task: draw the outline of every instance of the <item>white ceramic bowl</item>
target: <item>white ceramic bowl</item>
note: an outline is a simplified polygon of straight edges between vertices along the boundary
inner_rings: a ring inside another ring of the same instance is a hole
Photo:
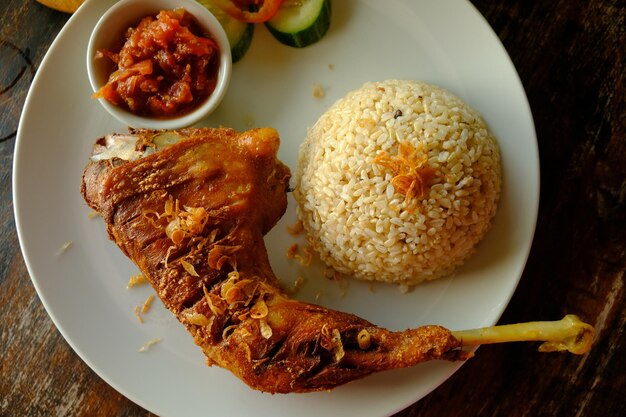
[[[160,10],[169,10],[182,7],[194,16],[198,24],[211,35],[216,42],[220,52],[217,84],[210,96],[198,107],[180,116],[164,118],[139,116],[123,108],[116,106],[104,99],[98,99],[104,108],[115,118],[133,128],[164,129],[175,129],[193,125],[213,112],[222,100],[227,90],[232,70],[232,65],[230,48],[226,34],[217,19],[204,7],[192,0],[121,0],[109,9],[98,21],[90,37],[87,50],[87,70],[90,82],[94,92],[99,90],[107,81],[112,66],[108,59],[94,59],[96,52],[101,49],[112,49],[122,39],[127,28],[135,25],[144,17],[157,14]]]

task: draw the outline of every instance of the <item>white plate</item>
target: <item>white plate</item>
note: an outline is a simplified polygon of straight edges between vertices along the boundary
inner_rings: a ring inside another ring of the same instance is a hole
[[[312,302],[320,293],[319,303],[361,315],[374,322],[397,330],[433,322],[456,330],[494,324],[507,304],[521,276],[533,236],[539,197],[538,155],[532,118],[527,100],[515,70],[497,37],[469,2],[458,0],[434,1],[333,1],[332,29],[320,43],[301,50],[279,45],[262,26],[257,26],[251,50],[234,68],[231,88],[219,110],[206,123],[210,125],[222,124],[245,130],[250,124],[275,126],[282,135],[279,157],[295,170],[297,151],[307,129],[333,101],[368,81],[396,78],[418,79],[450,89],[481,112],[500,142],[504,169],[504,190],[494,225],[474,258],[453,277],[429,283],[403,296],[397,288],[377,285],[372,293],[367,284],[351,283],[346,295],[342,297],[343,288],[316,275],[316,269],[298,267],[297,262],[288,262],[284,252],[294,241],[285,228],[295,222],[294,203],[267,239],[273,267],[287,284],[304,274],[309,280],[297,297]],[[61,333],[85,362],[118,391],[150,411],[164,416],[195,415],[265,416],[288,415],[380,416],[392,414],[426,395],[459,368],[458,363],[432,362],[411,369],[382,373],[328,392],[292,395],[270,395],[252,391],[227,371],[205,365],[203,355],[180,324],[158,302],[139,325],[132,310],[153,291],[147,287],[126,290],[126,281],[137,270],[107,238],[101,219],[91,219],[79,192],[81,175],[95,139],[109,132],[124,131],[124,127],[110,117],[91,96],[84,62],[87,41],[92,27],[113,0],[88,1],[67,23],[43,60],[26,101],[18,132],[14,163],[14,202],[18,233],[28,269],[41,300]],[[154,337],[163,341],[141,354],[137,349]],[[322,100],[312,97],[315,83],[323,87],[327,94]],[[64,254],[57,253],[66,240],[74,242]]]

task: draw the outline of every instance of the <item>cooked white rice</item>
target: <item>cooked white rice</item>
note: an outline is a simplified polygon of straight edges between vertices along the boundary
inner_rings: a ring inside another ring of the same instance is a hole
[[[369,83],[336,102],[312,127],[301,147],[296,175],[294,196],[298,204],[298,214],[311,244],[323,261],[340,273],[363,279],[410,285],[450,274],[474,252],[476,245],[484,236],[496,211],[501,185],[500,157],[496,141],[478,113],[446,90],[416,81],[389,80],[383,82]],[[427,154],[428,164],[436,173],[425,196],[412,202],[390,184],[394,174],[373,160],[379,154],[397,155],[399,143],[407,143]]]

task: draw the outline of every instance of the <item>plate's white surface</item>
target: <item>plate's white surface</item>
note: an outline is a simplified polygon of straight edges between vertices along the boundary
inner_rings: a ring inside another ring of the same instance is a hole
[[[508,302],[521,276],[534,232],[539,192],[538,157],[533,123],[525,94],[508,56],[488,25],[468,2],[461,0],[351,1],[333,1],[332,29],[319,44],[298,51],[279,44],[261,26],[257,26],[251,50],[234,68],[230,91],[220,108],[205,124],[245,128],[264,125],[276,127],[283,137],[279,157],[295,170],[298,147],[307,129],[335,99],[369,81],[391,78],[410,78],[437,84],[454,92],[480,111],[501,143],[504,171],[504,189],[495,223],[475,257],[453,277],[429,283],[403,296],[396,287],[351,282],[347,290],[339,284],[322,279],[319,269],[301,267],[285,258],[285,251],[294,241],[285,228],[295,222],[294,203],[267,239],[273,265],[279,277],[289,284],[302,274],[308,281],[297,297],[364,316],[374,322],[397,330],[433,322],[454,329],[479,327],[495,323]],[[112,386],[150,411],[164,416],[197,415],[261,416],[292,415],[296,416],[342,415],[379,416],[392,414],[426,395],[456,370],[460,364],[441,362],[424,364],[411,369],[382,373],[329,392],[273,396],[252,391],[225,370],[204,365],[203,355],[180,324],[157,302],[140,325],[132,310],[153,292],[148,286],[126,290],[126,282],[137,270],[107,238],[101,219],[91,219],[79,192],[81,175],[94,140],[108,132],[126,130],[91,99],[85,67],[85,50],[91,28],[113,0],[88,1],[70,20],[44,58],[27,99],[19,127],[14,164],[14,204],[18,231],[26,263],[41,300],[62,334],[84,361]],[[158,337],[163,340],[147,352],[137,353],[145,342]],[[311,95],[315,83],[323,87],[327,94],[321,101]],[[67,240],[74,244],[61,255],[57,252]]]

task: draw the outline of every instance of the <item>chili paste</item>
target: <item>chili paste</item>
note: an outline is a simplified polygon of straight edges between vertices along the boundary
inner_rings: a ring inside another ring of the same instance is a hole
[[[109,58],[117,67],[110,75],[107,83],[94,94],[94,98],[103,98],[138,115],[160,117],[172,117],[188,112],[205,100],[215,89],[219,64],[219,50],[214,40],[202,32],[192,15],[185,10],[181,9],[160,11],[156,17],[150,16],[143,18],[135,28],[129,28],[125,35],[121,49],[117,52],[106,50],[99,50],[96,54],[96,58]]]

